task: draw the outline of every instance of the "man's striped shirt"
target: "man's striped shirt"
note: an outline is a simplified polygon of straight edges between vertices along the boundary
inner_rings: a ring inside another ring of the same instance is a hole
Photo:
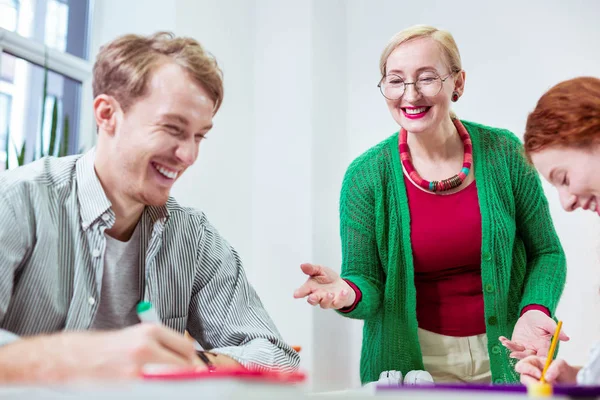
[[[103,232],[115,223],[115,215],[94,170],[95,151],[91,150],[84,155],[59,158],[45,158],[22,167],[0,174],[0,342],[14,340],[13,334],[26,336],[57,332],[90,329],[98,309],[102,285],[106,239]],[[291,371],[298,367],[299,355],[284,342],[247,279],[238,254],[219,234],[202,212],[180,206],[172,197],[164,207],[146,206],[140,221],[139,297],[152,302],[164,324],[181,333],[186,329],[205,348],[231,357],[247,367]]]

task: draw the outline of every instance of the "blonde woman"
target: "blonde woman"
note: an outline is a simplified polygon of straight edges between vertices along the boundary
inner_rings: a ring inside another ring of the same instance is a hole
[[[307,297],[310,304],[335,309],[347,317],[365,320],[360,371],[363,383],[377,380],[382,371],[428,370],[436,382],[517,382],[519,378],[510,357],[523,357],[529,354],[545,354],[556,325],[552,317],[564,286],[566,268],[564,254],[553,225],[539,179],[522,155],[520,142],[511,132],[457,119],[451,110],[451,103],[459,101],[465,90],[465,77],[458,48],[451,34],[433,27],[416,26],[397,33],[384,49],[380,62],[381,78],[378,86],[400,130],[364,153],[350,165],[345,176],[341,193],[340,215],[343,258],[341,276],[327,267],[310,264],[300,266],[309,279],[294,293],[295,297]],[[509,354],[497,339],[502,336],[511,337],[514,351]]]

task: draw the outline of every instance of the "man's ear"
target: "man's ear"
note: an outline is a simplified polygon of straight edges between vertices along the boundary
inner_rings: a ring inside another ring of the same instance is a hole
[[[114,97],[103,94],[101,94],[94,99],[93,106],[95,120],[99,130],[101,130],[112,136],[116,132],[117,118],[118,114],[121,110],[120,106]]]

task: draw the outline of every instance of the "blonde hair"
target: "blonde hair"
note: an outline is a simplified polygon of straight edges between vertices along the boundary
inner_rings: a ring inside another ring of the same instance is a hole
[[[431,26],[423,25],[415,25],[396,33],[388,42],[380,57],[380,70],[382,79],[387,74],[386,67],[388,58],[394,50],[407,41],[420,38],[431,38],[438,44],[444,56],[444,60],[451,73],[456,73],[462,71],[462,64],[459,49],[451,33]],[[457,117],[451,110],[450,114],[453,119]]]
[[[124,112],[138,99],[146,94],[148,82],[155,68],[168,60],[177,64],[184,68],[197,83],[206,90],[214,103],[214,114],[218,111],[222,103],[224,92],[223,86],[222,73],[214,57],[205,51],[201,45],[194,39],[186,37],[175,37],[171,32],[159,32],[149,36],[145,36],[130,34],[121,36],[101,47],[93,68],[93,97],[103,94],[113,96],[119,103]]]

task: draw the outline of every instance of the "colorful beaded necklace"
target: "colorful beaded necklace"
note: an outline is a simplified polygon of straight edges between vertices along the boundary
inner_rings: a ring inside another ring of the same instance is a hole
[[[399,137],[399,151],[401,161],[411,180],[424,189],[433,192],[447,191],[459,187],[469,174],[470,169],[473,161],[472,154],[472,143],[468,132],[458,119],[453,119],[453,122],[464,144],[464,149],[463,166],[459,173],[447,179],[439,181],[428,181],[422,178],[415,169],[412,163],[410,152],[407,141],[407,131],[402,127]]]

